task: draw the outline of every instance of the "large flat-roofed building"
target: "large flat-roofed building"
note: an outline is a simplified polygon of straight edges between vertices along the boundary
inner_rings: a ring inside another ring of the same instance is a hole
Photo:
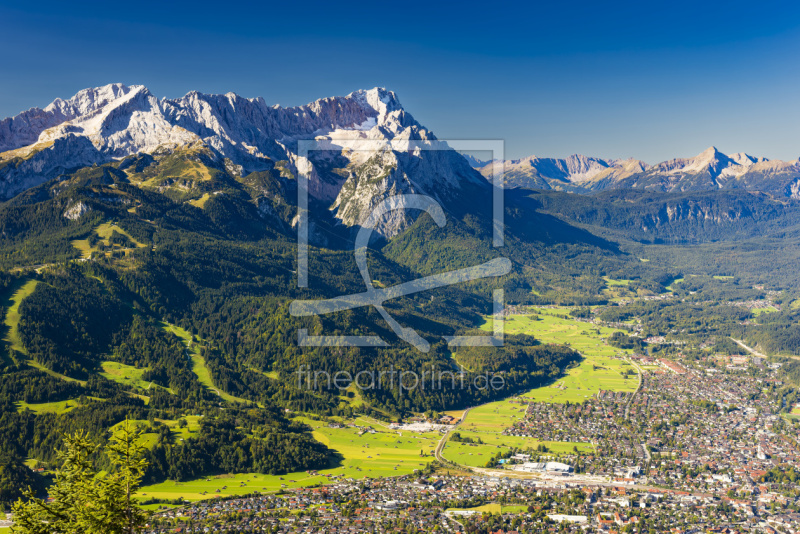
[[[547,462],[545,468],[547,471],[562,472],[569,472],[573,469],[570,465],[559,462]]]

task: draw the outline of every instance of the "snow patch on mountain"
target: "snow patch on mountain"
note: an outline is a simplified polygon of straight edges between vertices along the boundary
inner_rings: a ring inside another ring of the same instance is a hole
[[[158,99],[145,86],[113,84],[102,87],[82,90],[68,100],[58,99],[44,109],[35,108],[0,122],[0,161],[9,161],[0,171],[0,193],[7,198],[74,168],[118,160],[137,154],[156,154],[199,145],[208,149],[218,165],[234,176],[257,171],[272,171],[279,167],[281,176],[296,178],[301,172],[309,177],[309,192],[312,198],[327,204],[339,220],[354,227],[364,221],[374,207],[387,196],[407,192],[429,194],[445,202],[467,184],[488,188],[487,183],[454,150],[423,150],[425,143],[435,144],[436,138],[403,109],[395,93],[383,88],[356,91],[345,96],[320,99],[306,105],[286,108],[267,105],[263,98],[245,98],[233,93],[211,95],[194,91],[178,99]],[[417,215],[395,213],[375,229],[389,237],[404,229]],[[315,140],[328,144],[327,151],[315,151],[305,158],[298,153],[298,140]],[[364,150],[364,141],[374,141],[379,150]]]

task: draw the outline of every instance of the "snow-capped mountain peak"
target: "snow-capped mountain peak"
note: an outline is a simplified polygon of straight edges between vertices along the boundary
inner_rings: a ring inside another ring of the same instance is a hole
[[[161,146],[178,146],[190,143],[198,139],[197,135],[169,122],[162,112],[161,103],[143,85],[127,87],[120,84],[115,84],[98,89],[82,91],[68,101],[60,101],[59,106],[79,115],[42,132],[38,139],[37,143],[46,143],[70,134],[87,137],[98,150],[112,158],[121,158],[134,153],[150,152]]]
[[[715,147],[711,146],[696,156],[685,161],[683,165],[679,165],[672,169],[672,172],[677,172],[696,173],[708,170],[718,174],[721,169],[729,165],[730,160]]]
[[[86,115],[107,105],[118,99],[123,98],[130,93],[147,89],[144,86],[138,85],[129,86],[119,83],[108,84],[108,85],[96,88],[88,88],[80,91],[70,99],[64,100],[57,98],[42,111],[63,115],[68,120],[76,117]]]
[[[617,160],[574,155],[563,159],[532,156],[516,160],[504,161],[506,186],[542,189],[557,189],[578,192],[622,188],[642,188],[666,191],[678,191],[738,188],[774,192],[779,195],[800,198],[800,161],[787,162],[751,156],[743,152],[727,155],[712,146],[691,158],[675,158],[651,166],[637,159]],[[499,162],[491,162],[477,168],[485,176],[490,176]]]
[[[67,100],[58,99],[44,109],[35,108],[0,122],[0,161],[13,162],[0,168],[0,195],[7,198],[72,168],[112,162],[132,155],[164,153],[184,147],[202,147],[224,172],[246,174],[257,171],[272,171],[278,162],[288,162],[290,173],[296,175],[299,164],[311,169],[310,195],[335,209],[336,216],[349,226],[361,223],[374,205],[390,193],[423,192],[443,199],[467,184],[488,188],[488,184],[455,151],[411,151],[412,141],[434,141],[435,137],[403,109],[396,94],[384,88],[355,91],[346,96],[323,98],[299,107],[269,106],[263,98],[244,98],[234,93],[208,94],[193,91],[178,99],[157,99],[145,86],[112,84],[83,90]],[[328,141],[337,160],[323,162],[319,153],[303,162],[296,150],[300,139]],[[393,149],[376,157],[357,149],[359,140],[397,141]],[[401,216],[376,229],[388,236],[399,231],[409,220]],[[332,165],[340,166],[335,173],[323,168]],[[409,150],[401,148],[406,141]]]
[[[378,117],[383,118],[390,112],[402,110],[402,107],[397,96],[394,92],[381,87],[377,87],[369,90],[359,90],[349,94],[348,97],[353,98],[363,103],[374,110],[378,113]]]
[[[235,147],[243,143],[258,147],[258,141],[295,138],[342,129],[363,129],[370,125],[387,125],[405,115],[396,94],[383,88],[356,91],[345,97],[324,98],[303,106],[288,108],[267,105],[263,98],[246,99],[232,92],[222,95],[212,95],[193,91],[178,99],[156,99],[145,86],[114,83],[102,87],[85,89],[68,99],[57,99],[44,109],[35,108],[0,122],[0,153],[40,143],[46,143],[70,134],[89,137],[98,149],[116,159],[134,153],[150,151],[167,142],[183,143],[188,141],[187,132],[206,141],[224,156],[236,160]]]

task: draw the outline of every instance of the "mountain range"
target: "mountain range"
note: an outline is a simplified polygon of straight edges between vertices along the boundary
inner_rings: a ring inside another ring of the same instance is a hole
[[[634,159],[604,159],[579,155],[573,155],[566,158],[544,158],[535,156],[514,160],[504,160],[505,186],[535,189],[548,189],[576,192],[587,192],[611,189],[642,189],[665,192],[704,191],[727,189],[738,189],[771,193],[779,197],[800,198],[800,161],[784,161],[755,157],[742,153],[727,155],[712,146],[692,158],[677,158],[653,165]],[[486,162],[473,160],[472,164],[485,176],[491,176],[499,161]]]
[[[179,99],[158,99],[144,86],[111,85],[84,90],[67,100],[58,99],[43,109],[35,108],[0,122],[0,198],[0,237],[11,250],[7,265],[33,265],[76,256],[75,236],[92,235],[97,223],[121,216],[149,225],[169,212],[181,213],[171,224],[210,228],[236,239],[260,238],[270,232],[295,240],[299,172],[309,176],[310,244],[334,250],[352,250],[354,236],[379,202],[402,193],[426,194],[437,199],[451,220],[463,223],[461,228],[442,232],[435,240],[427,229],[405,235],[421,214],[416,210],[395,210],[377,222],[375,233],[386,242],[385,255],[428,275],[467,258],[489,257],[482,235],[490,223],[491,172],[500,162],[485,162],[452,150],[420,150],[444,146],[403,108],[396,94],[380,87],[287,108],[267,105],[263,99],[192,92]],[[620,160],[573,155],[565,159],[533,157],[505,161],[506,239],[514,245],[505,252],[524,265],[534,261],[529,248],[561,243],[580,243],[610,251],[621,237],[643,243],[691,243],[748,238],[778,232],[797,223],[800,194],[800,162],[770,161],[742,153],[726,156],[713,147],[692,158],[676,159],[653,165],[634,159]],[[317,140],[320,147],[304,157],[298,147],[301,140]],[[63,228],[63,235],[45,233],[44,228]],[[63,223],[44,218],[51,209]],[[363,144],[377,144],[378,150],[361,150]],[[612,231],[611,243],[596,240]],[[43,245],[30,246],[33,239],[42,239]],[[454,231],[466,240],[452,240]]]
[[[145,86],[113,84],[84,90],[67,100],[58,99],[43,109],[35,108],[0,122],[0,196],[8,198],[73,169],[129,159],[118,166],[121,171],[140,173],[166,156],[184,153],[199,177],[210,172],[201,167],[221,170],[232,176],[244,176],[254,172],[277,170],[294,178],[300,169],[309,173],[309,196],[332,210],[337,220],[348,226],[360,225],[383,198],[402,193],[422,193],[448,204],[465,187],[487,188],[486,182],[454,151],[414,151],[408,146],[436,142],[435,137],[404,111],[395,93],[381,88],[357,91],[343,97],[324,98],[303,106],[286,108],[268,105],[262,98],[245,99],[233,93],[214,95],[192,92],[179,99],[158,99]],[[414,220],[414,215],[398,211],[375,228],[384,237],[394,236]],[[311,139],[327,143],[326,150],[313,151],[307,158],[298,154],[297,141]],[[361,141],[394,142],[392,148],[369,152],[359,149]],[[159,186],[191,188],[185,168],[170,183]]]
[[[28,189],[82,167],[112,163],[129,177],[138,175],[147,185],[178,193],[190,191],[217,171],[236,178],[256,172],[275,172],[292,181],[300,171],[308,172],[310,196],[319,213],[330,212],[332,226],[359,227],[381,200],[404,192],[431,195],[447,208],[458,209],[466,200],[488,192],[487,180],[500,161],[484,162],[449,151],[422,151],[412,148],[437,143],[436,137],[404,110],[396,94],[383,88],[356,91],[346,96],[320,99],[303,106],[284,108],[266,103],[263,98],[245,98],[232,93],[217,96],[193,91],[178,99],[157,98],[145,86],[112,84],[83,90],[67,100],[57,99],[43,109],[34,108],[0,122],[0,197],[8,199]],[[506,187],[586,193],[614,189],[642,189],[658,192],[682,192],[738,189],[765,192],[779,198],[800,199],[800,161],[769,160],[741,153],[725,155],[712,146],[695,157],[674,159],[653,165],[634,159],[606,159],[576,155],[561,159],[532,156],[504,162]],[[399,210],[377,224],[376,231],[388,239],[399,234],[416,219],[416,213]],[[319,140],[326,149],[311,152],[307,158],[298,153],[298,140]],[[393,142],[375,153],[358,149],[364,141]],[[312,238],[325,245],[325,232],[312,229]],[[81,209],[73,206],[66,216],[80,215]],[[203,194],[214,195],[222,192],[203,190]]]

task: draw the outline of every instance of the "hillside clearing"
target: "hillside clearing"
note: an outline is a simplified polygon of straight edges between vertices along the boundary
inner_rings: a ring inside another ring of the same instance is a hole
[[[3,339],[10,345],[11,350],[23,355],[27,355],[27,351],[23,345],[19,333],[19,323],[20,319],[19,306],[24,299],[32,294],[38,283],[36,280],[23,280],[14,287],[10,297],[5,304],[6,310],[6,314],[4,323],[6,327],[6,334]]]
[[[181,339],[192,362],[192,370],[197,377],[200,383],[213,391],[223,399],[230,402],[244,403],[251,402],[229,394],[217,388],[212,379],[211,374],[201,353],[198,344],[194,342],[195,338],[188,332],[184,329],[178,326],[162,321],[160,325],[162,329],[173,334]]]
[[[365,418],[349,422],[359,427],[332,428],[327,424],[313,419],[299,418],[312,427],[315,439],[327,445],[339,454],[332,460],[338,465],[316,471],[301,471],[279,475],[269,475],[253,473],[210,476],[184,482],[167,481],[142,488],[138,496],[143,499],[152,497],[166,499],[184,498],[192,501],[221,496],[241,495],[256,492],[274,492],[279,490],[333,483],[338,477],[359,479],[407,475],[418,469],[422,469],[433,460],[433,451],[441,435],[437,432],[421,433],[391,430],[382,425]]]

